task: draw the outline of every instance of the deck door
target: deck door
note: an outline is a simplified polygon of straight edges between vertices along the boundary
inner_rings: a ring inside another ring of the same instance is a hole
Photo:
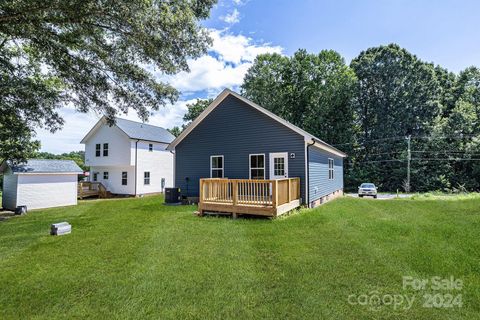
[[[284,152],[280,153],[270,153],[270,162],[269,160],[270,168],[270,179],[279,179],[288,178],[288,154],[287,152]]]

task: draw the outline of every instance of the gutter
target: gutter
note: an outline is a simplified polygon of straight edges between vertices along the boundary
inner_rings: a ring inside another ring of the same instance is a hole
[[[137,195],[137,175],[138,167],[137,163],[138,155],[138,142],[141,140],[137,140],[135,143],[135,172],[134,176],[135,184],[135,194],[134,192],[135,198]]]
[[[312,143],[307,143],[306,152],[307,163],[306,168],[306,175],[307,187],[306,194],[305,194],[307,206],[310,207],[309,198],[310,185],[309,184],[309,147],[315,145],[316,141],[316,140],[312,138]]]

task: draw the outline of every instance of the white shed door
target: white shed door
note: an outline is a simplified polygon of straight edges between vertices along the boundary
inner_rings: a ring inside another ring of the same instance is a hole
[[[279,179],[288,178],[288,154],[287,152],[284,152],[280,153],[270,153],[270,159],[269,163],[270,169],[270,179]]]

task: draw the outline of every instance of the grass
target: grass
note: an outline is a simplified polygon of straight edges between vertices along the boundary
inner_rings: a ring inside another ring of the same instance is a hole
[[[313,210],[304,210],[289,217],[272,220],[256,219],[200,218],[192,216],[195,206],[163,206],[160,196],[137,199],[86,201],[75,207],[60,208],[31,212],[26,216],[13,218],[0,223],[0,319],[54,318],[173,319],[249,318],[266,319],[296,318],[379,319],[471,319],[480,318],[480,198],[433,200],[429,198],[379,201],[348,198],[339,199]],[[422,306],[424,292],[402,289],[402,276],[412,276],[417,278],[446,277],[452,276],[463,281],[463,307],[431,309]],[[416,295],[416,300],[410,310],[394,309],[392,305],[368,306],[348,304],[348,296],[372,293]],[[48,235],[50,223],[67,220],[73,225],[73,234],[56,238]]]

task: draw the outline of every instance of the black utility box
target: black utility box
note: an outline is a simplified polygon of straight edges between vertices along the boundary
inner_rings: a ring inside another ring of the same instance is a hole
[[[180,188],[165,188],[165,203],[178,203],[181,201],[181,197]]]

